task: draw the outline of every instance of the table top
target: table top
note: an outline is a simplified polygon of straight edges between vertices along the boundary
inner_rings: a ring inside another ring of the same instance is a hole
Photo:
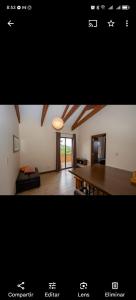
[[[136,185],[135,185],[130,182],[130,178],[132,177],[132,172],[120,169],[102,165],[98,164],[96,164],[91,167],[92,166],[86,166],[83,168],[79,168],[73,169],[69,171],[71,173],[97,188],[106,193],[110,195],[136,195]]]

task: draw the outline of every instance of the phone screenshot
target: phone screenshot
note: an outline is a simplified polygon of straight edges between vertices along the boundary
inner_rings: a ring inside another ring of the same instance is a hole
[[[134,1],[88,1],[64,1],[0,0],[0,56],[1,60],[0,93],[0,191],[1,213],[1,254],[3,299],[68,299],[72,300],[81,299],[97,300],[119,298],[130,300],[135,298],[135,279],[134,275],[136,264],[135,254],[136,176],[136,107],[135,84],[136,50],[135,41],[136,29],[135,20],[136,6]]]

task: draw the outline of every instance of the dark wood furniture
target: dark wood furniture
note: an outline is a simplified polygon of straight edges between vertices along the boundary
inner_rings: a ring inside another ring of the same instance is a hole
[[[75,175],[76,185],[76,189],[80,189],[79,190],[81,189],[83,184],[83,180],[80,178],[76,176]]]
[[[94,164],[96,165],[79,168],[73,169],[69,171],[82,181],[85,184],[89,186],[92,191],[93,188],[93,194],[100,195],[98,194],[111,195],[136,195],[136,185],[133,185],[130,181],[131,176],[132,178],[132,173],[128,171],[120,169],[102,165],[98,164]]]
[[[74,195],[85,196],[85,193],[78,189],[77,188],[74,192]]]
[[[16,193],[19,193],[30,189],[35,188],[40,186],[40,175],[37,168],[35,168],[35,173],[27,174],[26,174],[23,172],[19,172],[19,173],[18,177],[16,181]]]

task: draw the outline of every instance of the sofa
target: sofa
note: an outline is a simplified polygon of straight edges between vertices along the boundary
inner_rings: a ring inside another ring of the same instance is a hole
[[[16,193],[19,193],[30,189],[39,187],[40,185],[40,175],[37,168],[35,168],[35,172],[33,173],[27,174],[23,172],[20,171],[16,181]]]

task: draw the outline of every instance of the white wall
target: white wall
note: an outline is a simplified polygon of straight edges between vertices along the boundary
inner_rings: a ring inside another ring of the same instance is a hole
[[[85,123],[79,127],[79,142],[78,146],[79,150],[79,156],[89,159],[89,165],[91,162],[91,136],[97,134],[106,133],[107,141],[106,161],[106,165],[116,167],[122,169],[130,170],[131,171],[136,170],[136,105],[109,105],[95,115]]]
[[[18,121],[16,115],[15,109],[13,105],[0,105],[0,195],[11,195],[15,193],[15,184],[16,180],[19,170],[19,152],[13,153],[13,135],[19,136],[19,130]]]
[[[21,142],[20,165],[30,165],[38,167],[39,172],[45,172],[57,169],[56,168],[56,132],[53,128],[51,124],[52,118],[49,122],[45,117],[45,121],[42,127],[40,125],[40,119],[41,115],[40,106],[28,106],[26,107],[22,107],[21,115],[22,117],[21,123],[19,126],[20,136]],[[66,133],[72,133],[66,126],[63,131]],[[42,111],[42,104],[41,109]],[[30,111],[31,108],[31,113]]]

